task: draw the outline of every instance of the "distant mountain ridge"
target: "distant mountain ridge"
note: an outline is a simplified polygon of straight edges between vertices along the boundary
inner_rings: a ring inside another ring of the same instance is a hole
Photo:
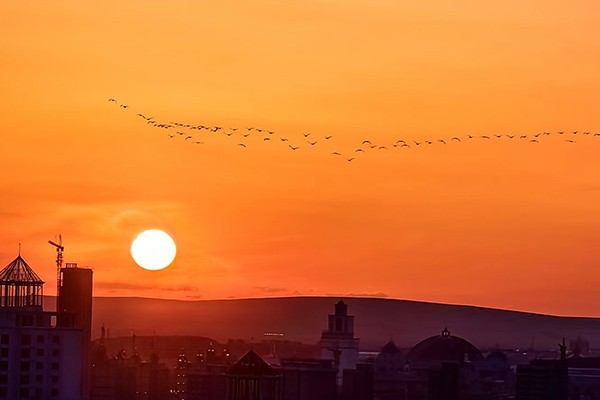
[[[94,299],[93,312],[93,337],[98,337],[103,323],[108,329],[112,337],[131,335],[134,331],[138,335],[185,335],[210,337],[225,343],[228,338],[261,341],[264,332],[283,332],[286,340],[299,341],[309,344],[318,342],[322,331],[327,327],[327,315],[333,313],[333,307],[339,297],[294,297],[189,301],[142,298],[99,297]],[[391,338],[401,347],[410,347],[426,337],[437,335],[447,326],[451,334],[465,338],[480,348],[514,348],[555,349],[557,344],[564,336],[567,340],[581,336],[587,339],[593,348],[600,347],[600,318],[562,317],[470,306],[440,304],[414,301],[360,297],[362,298],[344,298],[350,314],[355,315],[355,335],[360,338],[361,349],[378,350]],[[52,309],[54,298],[47,298],[46,307]]]

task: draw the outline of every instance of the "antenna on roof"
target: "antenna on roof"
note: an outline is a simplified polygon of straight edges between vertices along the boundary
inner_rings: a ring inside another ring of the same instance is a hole
[[[58,243],[57,243],[53,241],[49,240],[48,243],[55,247],[57,252],[56,262],[57,268],[57,297],[58,297],[61,285],[60,272],[62,267],[63,257],[64,246],[62,246],[62,236],[60,233],[58,236]]]

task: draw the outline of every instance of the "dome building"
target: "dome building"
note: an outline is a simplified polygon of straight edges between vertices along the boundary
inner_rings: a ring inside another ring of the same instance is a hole
[[[406,360],[412,369],[424,369],[439,366],[444,363],[456,363],[460,364],[472,362],[477,362],[483,360],[483,356],[479,349],[468,341],[457,336],[453,336],[447,328],[444,328],[440,335],[433,336],[425,339],[418,343],[407,353]]]

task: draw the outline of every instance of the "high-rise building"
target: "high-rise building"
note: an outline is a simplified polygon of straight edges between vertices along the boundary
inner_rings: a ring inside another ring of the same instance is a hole
[[[82,398],[85,400],[89,398],[90,384],[90,372],[91,368],[90,361],[91,332],[92,318],[92,303],[93,271],[88,268],[79,268],[76,263],[67,263],[65,268],[60,268],[58,287],[57,310],[57,323],[59,327],[68,326],[73,326],[82,330],[81,341],[82,355],[81,359],[82,383]]]
[[[358,356],[359,344],[359,339],[354,337],[354,316],[348,314],[347,306],[341,298],[335,306],[335,313],[329,315],[328,322],[328,328],[322,332],[320,341],[321,353],[321,358],[333,360],[338,369],[337,380],[339,387],[342,383],[342,374],[345,369],[355,369]]]
[[[56,313],[43,311],[43,282],[20,254],[0,272],[0,400],[40,399],[81,400],[82,354],[82,330],[73,324],[65,323],[61,325],[56,324]]]
[[[517,367],[516,382],[516,400],[567,400],[568,396],[568,370],[566,360],[542,360],[533,360],[529,365],[520,365]]]

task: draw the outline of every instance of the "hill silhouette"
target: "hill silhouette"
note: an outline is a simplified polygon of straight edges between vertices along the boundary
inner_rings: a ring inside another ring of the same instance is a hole
[[[285,340],[298,341],[308,344],[317,343],[338,298],[332,297],[300,297],[189,301],[137,298],[102,297],[94,299],[93,318],[93,337],[98,337],[102,323],[109,329],[111,337],[131,335],[135,331],[136,335],[145,336],[187,335],[209,337],[224,343],[230,338],[251,341],[262,341],[264,332],[283,332]],[[465,338],[480,348],[529,348],[533,346],[536,350],[555,349],[557,343],[564,338],[586,337],[593,348],[600,340],[600,318],[563,317],[470,306],[440,304],[414,301],[372,298],[344,298],[350,314],[355,315],[355,335],[360,338],[361,350],[377,350],[391,338],[401,347],[410,347],[426,337],[438,335],[445,326],[455,335]],[[46,303],[50,308],[53,299]]]

